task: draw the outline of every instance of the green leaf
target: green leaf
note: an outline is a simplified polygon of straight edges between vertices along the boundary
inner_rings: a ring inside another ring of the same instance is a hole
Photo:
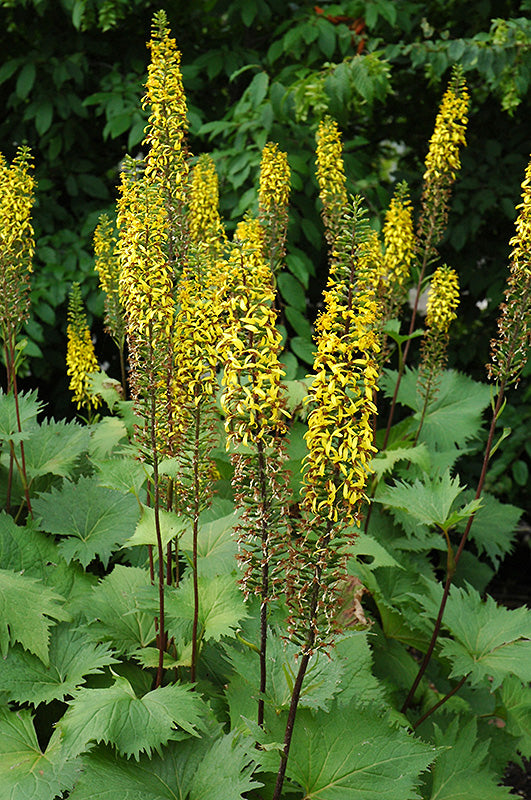
[[[427,782],[429,788],[425,800],[507,800],[512,797],[509,788],[498,786],[498,777],[489,770],[487,759],[489,742],[478,742],[476,720],[465,722],[458,718],[454,718],[444,733],[435,725],[435,744],[440,746],[441,752],[430,771],[430,778]]]
[[[246,792],[263,785],[253,779],[255,763],[251,755],[255,746],[252,739],[239,737],[234,731],[218,739],[207,752],[200,762],[193,778],[189,800],[226,800],[230,799],[240,800]]]
[[[75,558],[85,567],[98,555],[105,567],[110,557],[133,533],[139,513],[138,505],[135,498],[100,486],[96,477],[83,477],[75,484],[67,481],[61,489],[42,496],[33,502],[34,512],[42,517],[42,527],[45,531],[66,537],[58,544],[60,552],[68,562]]]
[[[231,634],[234,628],[238,627],[241,620],[248,616],[241,591],[237,587],[234,577],[230,575],[220,575],[208,578],[200,575],[198,580],[199,584],[199,620],[198,637],[206,640],[213,639],[217,641],[223,636]],[[168,633],[179,641],[189,633],[194,610],[193,578],[189,575],[180,582],[178,588],[169,592],[166,601],[166,617]]]
[[[303,313],[306,311],[306,298],[304,289],[299,280],[289,273],[285,272],[281,272],[278,276],[277,283],[281,295],[286,304],[291,306]]]
[[[157,533],[155,511],[153,508],[142,504],[139,520],[132,536],[124,542],[124,547],[129,547],[143,545],[157,546]],[[165,546],[176,537],[180,535],[189,523],[187,519],[178,516],[174,513],[163,509],[159,509],[158,516],[159,528],[163,546]]]
[[[385,547],[380,544],[373,536],[364,533],[360,531],[357,535],[351,549],[352,556],[356,558],[359,556],[370,556],[373,560],[369,563],[372,569],[380,567],[396,567],[401,568],[400,564],[393,557]],[[354,570],[354,561],[350,559],[349,564],[352,564]]]
[[[253,107],[257,108],[266,96],[269,83],[269,78],[266,72],[262,71],[254,76],[246,92],[251,100]]]
[[[238,517],[232,513],[213,521],[202,523],[199,527],[197,548],[198,564],[198,571],[200,575],[209,578],[219,575],[232,573],[237,567],[236,556],[238,549],[238,544],[233,532],[235,526],[238,522]],[[193,544],[192,530],[188,529],[180,539],[180,548],[188,553],[190,563]]]
[[[0,442],[10,440],[14,442],[18,442],[22,439],[26,439],[37,429],[35,425],[29,425],[37,416],[43,408],[43,404],[38,401],[36,391],[24,393],[20,393],[18,397],[18,402],[22,434],[19,433],[17,419],[17,411],[14,394],[6,394],[0,388]]]
[[[97,425],[93,426],[91,430],[89,454],[91,458],[96,459],[109,457],[116,449],[119,444],[124,443],[127,439],[127,430],[125,422],[115,417],[104,417]]]
[[[490,596],[483,602],[479,594],[469,585],[466,589],[452,588],[445,612],[443,623],[450,631],[455,640],[443,640],[440,653],[450,658],[452,665],[451,677],[468,675],[468,680],[474,684],[486,684],[495,690],[508,674],[516,675],[523,682],[531,682],[531,611],[524,607],[513,609],[498,606]]]
[[[297,336],[290,339],[290,347],[298,358],[307,364],[313,366],[316,352],[316,345],[311,341]]]
[[[470,537],[474,542],[480,554],[485,553],[496,568],[500,562],[512,549],[518,522],[522,514],[522,510],[512,505],[503,503],[484,491],[482,495],[482,506],[476,513],[470,532]],[[463,496],[466,501],[474,497],[474,491],[467,491]],[[464,521],[457,526],[457,531],[464,531],[466,523]]]
[[[140,568],[117,565],[110,574],[104,578],[94,590],[87,611],[88,620],[93,620],[88,634],[99,640],[111,641],[118,653],[135,651],[139,647],[147,647],[155,637],[155,628],[153,615],[146,613],[140,609],[137,598],[140,591],[151,585],[148,572]]]
[[[419,774],[435,759],[436,749],[428,745],[371,712],[352,705],[332,708],[329,714],[314,714],[303,709],[297,716],[286,774],[301,786],[306,800],[381,800],[386,797],[395,800],[411,800],[416,797],[415,788],[419,780]]]
[[[531,757],[531,687],[523,684],[516,676],[508,676],[504,681],[500,691],[503,710],[497,709],[497,713],[505,718],[507,725],[507,732],[511,735],[519,738],[518,750],[526,757]]]
[[[32,434],[25,446],[25,453],[27,473],[32,478],[48,474],[52,474],[66,477],[71,474],[73,466],[81,454],[87,450],[89,442],[89,430],[74,422],[69,422],[49,420],[43,422]]]
[[[16,86],[16,94],[21,99],[26,99],[34,84],[36,76],[36,67],[34,62],[28,62],[24,64],[18,76]]]
[[[79,689],[68,710],[58,724],[58,728],[62,731],[65,750],[72,756],[84,752],[91,741],[112,743],[122,755],[138,757],[141,752],[150,753],[172,739],[183,737],[183,731],[190,735],[196,735],[206,708],[199,694],[193,692],[190,685],[169,685],[160,687],[138,698],[128,680],[117,675],[113,686],[101,689]],[[177,731],[176,726],[183,730]]]
[[[461,519],[466,519],[479,505],[479,501],[473,501],[460,509],[459,512],[451,512],[451,508],[457,497],[465,488],[459,485],[459,477],[452,478],[447,470],[443,475],[432,478],[426,475],[422,481],[417,478],[412,485],[405,482],[397,481],[393,487],[385,487],[379,491],[375,501],[391,507],[401,509],[421,523],[430,526],[436,525],[443,529],[447,529],[453,526]]]
[[[22,703],[27,702],[37,705],[57,699],[64,700],[65,696],[74,694],[76,688],[83,682],[85,676],[100,673],[103,667],[117,662],[105,645],[95,644],[87,640],[86,634],[76,630],[70,625],[63,623],[52,628],[49,649],[49,663],[46,667],[39,658],[17,646],[10,649],[0,671],[0,692],[5,692],[10,700]]]
[[[53,734],[44,753],[40,749],[30,712],[24,709],[14,712],[0,708],[0,795],[7,800],[49,800],[70,789],[81,766],[74,760],[66,757],[58,732]]]
[[[0,563],[4,569],[12,570],[16,572],[23,572],[44,581],[47,573],[46,565],[56,560],[58,555],[56,547],[51,538],[35,529],[33,521],[28,517],[25,526],[20,526],[15,523],[12,517],[3,511],[0,511]]]
[[[122,492],[131,492],[137,497],[151,472],[150,468],[144,463],[138,460],[131,458],[120,458],[116,457],[100,461],[96,460],[94,463],[98,471],[99,485]]]
[[[290,306],[285,307],[285,314],[288,321],[297,334],[299,336],[311,342],[312,340],[312,327],[306,317],[297,309]]]
[[[68,620],[69,616],[62,607],[64,599],[35,579],[25,575],[1,569],[0,574],[0,653],[5,657],[10,644],[18,642],[27,650],[36,655],[44,664],[48,665],[48,649],[49,629],[54,624],[52,620]]]
[[[379,452],[373,459],[371,463],[371,467],[376,475],[380,478],[385,474],[393,469],[395,464],[403,460],[416,464],[422,469],[427,472],[429,470],[430,458],[429,452],[425,444],[422,444],[414,447],[400,447]]]
[[[461,446],[470,439],[476,436],[481,428],[482,412],[489,405],[491,397],[491,387],[475,381],[464,374],[448,369],[440,376],[437,393],[433,401],[429,403],[419,440],[426,443],[430,449],[449,450],[454,445]],[[424,399],[417,391],[418,370],[406,369],[402,379],[398,395],[398,402],[416,411],[416,418],[420,419]],[[385,370],[382,381],[387,396],[392,397],[396,381],[396,372]]]

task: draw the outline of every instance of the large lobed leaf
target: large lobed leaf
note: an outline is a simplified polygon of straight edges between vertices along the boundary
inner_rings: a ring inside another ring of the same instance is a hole
[[[9,645],[18,642],[27,650],[34,654],[45,664],[49,664],[48,653],[49,628],[54,624],[53,620],[69,620],[69,614],[63,609],[63,598],[34,578],[7,570],[0,570],[0,652],[5,658]]]
[[[59,542],[59,550],[67,561],[77,559],[85,568],[97,555],[106,566],[111,555],[133,533],[139,514],[138,505],[134,497],[102,487],[96,477],[81,477],[77,483],[66,482],[61,489],[42,496],[33,502],[34,512],[42,517],[41,526],[45,531],[66,537]]]
[[[17,646],[10,649],[0,671],[0,692],[5,692],[9,700],[31,703],[35,705],[57,699],[62,700],[68,695],[73,695],[77,687],[84,682],[84,676],[100,673],[104,666],[117,663],[106,646],[88,641],[85,634],[62,622],[51,630],[49,653],[49,665],[45,666],[39,658]]]
[[[14,712],[0,708],[0,797],[6,800],[50,800],[71,787],[79,771],[80,766],[77,760],[66,756],[58,731],[54,733],[44,753],[40,749],[30,712],[24,709]]]
[[[453,370],[445,370],[439,378],[437,394],[428,405],[418,443],[426,442],[428,448],[443,451],[452,449],[453,445],[462,446],[470,439],[476,437],[481,427],[483,410],[488,406],[491,398],[491,388],[487,385],[479,383],[466,375]],[[417,391],[418,370],[406,369],[402,379],[398,395],[398,402],[412,409],[419,421],[424,401],[423,397]],[[395,371],[385,370],[382,382],[384,390],[389,397],[393,395],[397,375]]]
[[[153,614],[143,611],[138,604],[139,593],[147,587],[151,588],[149,573],[141,568],[117,565],[109,575],[105,577],[93,591],[86,614],[91,624],[89,630],[89,636],[111,642],[118,653],[133,652],[150,644],[155,637],[155,627]]]
[[[198,735],[197,730],[207,709],[198,693],[193,693],[191,685],[168,685],[149,692],[141,698],[137,697],[127,678],[116,675],[115,682],[111,687],[99,689],[79,689],[65,714],[58,724],[63,736],[63,743],[70,756],[76,756],[90,748],[90,742],[101,742],[113,744],[122,755],[133,756],[138,760],[141,751],[149,754],[172,739],[181,738],[185,735]]]
[[[373,710],[361,709],[352,703],[348,706],[334,707],[329,714],[317,713],[303,710],[297,716],[286,774],[301,786],[306,800],[380,800],[390,798],[394,800],[412,800],[419,797],[415,790],[420,780],[419,776],[436,757],[438,750],[378,717]]]

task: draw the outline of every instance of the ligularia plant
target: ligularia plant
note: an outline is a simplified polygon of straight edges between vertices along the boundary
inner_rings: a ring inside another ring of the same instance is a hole
[[[340,130],[331,117],[317,121],[317,179],[329,259],[328,278],[311,340],[302,305],[285,307],[277,290],[300,264],[290,251],[288,228],[290,191],[288,156],[274,141],[264,144],[257,183],[255,213],[226,227],[219,210],[219,185],[214,159],[189,154],[181,57],[164,12],[155,14],[145,97],[149,118],[140,159],[123,158],[115,222],[103,215],[95,232],[95,266],[105,298],[105,327],[123,355],[122,386],[99,370],[78,283],[71,290],[66,364],[75,405],[89,415],[88,424],[43,419],[35,393],[16,392],[17,336],[28,311],[28,277],[33,249],[31,157],[22,149],[11,166],[0,159],[1,200],[0,265],[4,290],[0,312],[8,372],[7,393],[0,392],[0,492],[7,501],[0,517],[0,798],[47,800],[125,797],[137,800],[282,800],[510,798],[500,781],[507,761],[530,756],[531,612],[504,608],[485,593],[489,580],[512,545],[520,513],[483,490],[505,392],[521,378],[529,347],[530,168],[525,175],[507,288],[489,368],[492,388],[446,367],[447,348],[459,302],[458,271],[435,263],[464,146],[469,100],[462,73],[456,69],[441,103],[426,161],[421,208],[416,212],[405,184],[398,185],[376,231],[361,197],[349,195]],[[458,469],[482,435],[482,414],[491,401],[494,412],[475,494],[462,483]],[[310,375],[288,349],[285,323],[307,329],[314,360]],[[429,286],[426,323],[416,332],[416,302],[406,335],[399,333],[407,293]],[[411,340],[422,335],[418,364],[405,366]]]

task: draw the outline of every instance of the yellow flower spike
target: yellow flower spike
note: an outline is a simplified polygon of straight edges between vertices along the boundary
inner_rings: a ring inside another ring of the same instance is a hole
[[[112,336],[119,349],[123,349],[125,334],[125,323],[120,301],[119,286],[121,265],[118,256],[118,243],[113,224],[111,220],[105,213],[99,216],[99,222],[94,233],[95,270],[98,274],[100,285],[105,295],[105,323],[107,332]]]
[[[438,268],[433,275],[430,284],[430,288],[428,293],[426,323],[429,328],[435,329],[438,333],[446,334],[451,322],[457,317],[456,310],[459,304],[459,280],[456,271],[445,265]]]
[[[326,231],[326,238],[331,248],[333,244],[339,227],[340,218],[347,204],[346,178],[343,160],[341,138],[336,121],[326,116],[320,123],[316,136],[317,142],[317,178],[320,189],[320,196],[323,206],[323,215]]]
[[[509,241],[512,248],[510,269],[505,292],[505,299],[501,306],[498,321],[498,338],[491,340],[491,363],[487,366],[489,377],[505,385],[518,384],[521,372],[526,363],[531,342],[531,307],[530,303],[531,283],[531,161],[527,166],[522,184],[522,202],[516,207],[519,212],[515,225],[516,235]]]
[[[12,381],[14,365],[14,350],[17,332],[29,315],[29,277],[32,270],[32,259],[35,249],[33,228],[31,222],[31,212],[34,200],[34,180],[32,175],[33,165],[31,155],[27,147],[20,147],[10,166],[0,152],[0,335],[4,342],[9,361],[13,362],[8,368],[8,384]]]
[[[263,229],[263,244],[265,256],[269,262],[271,270],[275,272],[280,268],[282,259],[285,253],[285,244],[288,221],[288,206],[290,190],[290,170],[287,158],[287,154],[280,150],[276,143],[268,142],[263,149],[260,170],[259,195],[259,207],[258,216]]]
[[[201,252],[211,253],[214,258],[221,255],[226,245],[226,236],[219,213],[219,201],[218,178],[213,160],[207,153],[200,157],[192,172],[189,191],[188,204],[189,232],[191,243]]]
[[[384,259],[385,269],[391,292],[397,296],[397,304],[403,300],[403,293],[410,274],[411,263],[414,251],[415,241],[412,207],[408,194],[407,184],[401,184],[386,213],[383,229],[383,233],[385,254]]]
[[[69,388],[73,393],[73,399],[79,409],[85,407],[89,412],[102,404],[99,396],[90,394],[88,390],[89,384],[89,376],[99,369],[84,311],[79,283],[73,283],[69,300],[68,317],[69,323],[67,329],[67,374],[70,378]]]

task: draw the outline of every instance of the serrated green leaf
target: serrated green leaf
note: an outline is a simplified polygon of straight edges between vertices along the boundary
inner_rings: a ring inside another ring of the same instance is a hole
[[[531,686],[522,684],[520,680],[514,676],[508,676],[504,681],[500,690],[500,694],[503,710],[497,708],[497,713],[503,716],[507,724],[507,732],[519,739],[518,750],[526,757],[531,757]]]
[[[146,545],[157,546],[157,533],[155,513],[155,509],[142,504],[140,516],[135,529],[133,535],[124,542],[124,548],[135,546]],[[163,547],[182,533],[189,524],[189,520],[179,516],[172,512],[159,508],[158,517],[160,533]]]
[[[206,640],[212,639],[218,641],[222,636],[230,634],[248,614],[241,591],[237,587],[234,577],[230,575],[219,575],[212,577],[199,576],[199,617],[198,638]],[[166,601],[166,619],[168,633],[179,641],[187,637],[191,631],[191,623],[194,611],[193,579],[189,575],[180,582],[178,588],[169,592]]]
[[[148,477],[151,473],[150,468],[144,463],[133,458],[117,457],[101,460],[95,460],[95,465],[98,471],[98,481],[101,486],[123,492],[130,492],[138,496]]]
[[[475,719],[464,723],[458,718],[454,718],[444,733],[435,725],[435,744],[441,747],[441,752],[431,770],[427,782],[428,790],[425,796],[426,800],[506,800],[512,797],[508,788],[497,786],[498,778],[489,769],[486,760],[489,742],[477,742],[477,727]]]
[[[36,424],[30,425],[35,419],[44,405],[37,400],[37,391],[18,394],[18,403],[22,433],[18,432],[17,413],[15,399],[13,394],[6,394],[0,388],[0,442],[10,440],[14,442],[18,442],[23,439],[27,439],[37,428]]]
[[[138,596],[140,592],[151,585],[148,572],[140,568],[117,565],[110,574],[103,579],[98,586],[94,588],[87,612],[88,619],[93,620],[88,633],[97,639],[111,642],[118,653],[135,651],[139,647],[147,647],[155,637],[154,616],[141,610],[138,603]]]
[[[92,459],[100,459],[109,457],[116,449],[119,444],[124,442],[127,438],[127,429],[124,421],[115,417],[106,417],[91,428],[91,432],[89,452]]]
[[[189,800],[225,800],[229,799],[240,800],[244,793],[262,785],[257,781],[253,780],[253,772],[255,768],[255,762],[251,755],[255,747],[254,741],[249,738],[238,737],[237,733],[233,731],[216,740],[200,762],[193,778]]]
[[[40,749],[30,713],[27,709],[13,712],[0,708],[0,797],[12,800],[49,800],[70,789],[80,769],[80,765],[77,760],[67,758],[58,733],[53,734],[44,754]]]
[[[9,700],[36,705],[58,699],[62,700],[68,695],[73,695],[77,687],[84,682],[84,677],[99,673],[103,667],[117,662],[106,646],[88,641],[86,634],[76,630],[70,625],[64,623],[54,626],[51,632],[49,648],[49,663],[46,667],[39,658],[17,646],[10,649],[0,671],[0,692],[5,692]]]
[[[345,707],[334,707],[329,714],[315,713],[303,710],[297,716],[286,774],[301,786],[306,800],[381,800],[386,797],[395,800],[410,800],[419,796],[415,791],[421,773],[435,758],[437,750],[368,711],[352,704]]]
[[[149,692],[141,698],[137,697],[129,681],[121,676],[116,676],[113,686],[102,689],[79,689],[74,699],[69,704],[69,708],[58,724],[62,733],[65,750],[73,757],[87,750],[89,743],[93,741],[113,744],[122,755],[133,756],[137,759],[142,751],[149,754],[172,739],[183,738],[183,732],[189,735],[198,735],[197,730],[206,711],[206,707],[199,694],[193,692],[189,685],[167,685]]]
[[[489,558],[494,566],[498,566],[501,560],[507,553],[511,552],[518,522],[523,512],[513,505],[502,503],[494,497],[485,492],[482,495],[482,506],[476,513],[470,532],[470,537],[474,542],[480,554],[485,553]],[[462,499],[469,500],[475,494],[471,491],[466,491]],[[457,531],[464,531],[466,521],[457,526]]]
[[[0,574],[0,653],[5,657],[10,644],[18,642],[27,650],[36,655],[44,664],[48,664],[48,649],[49,629],[54,624],[53,620],[69,620],[69,615],[62,606],[64,599],[37,580],[28,576],[1,569]]]
[[[382,451],[375,456],[371,462],[371,467],[375,474],[380,478],[385,474],[393,469],[396,463],[403,461],[407,461],[418,465],[423,471],[428,472],[430,464],[430,455],[425,443],[417,446],[400,448]]]
[[[61,489],[41,496],[33,502],[33,512],[42,517],[41,526],[45,531],[66,537],[59,542],[59,551],[68,562],[76,558],[85,568],[97,555],[106,567],[110,557],[133,533],[139,514],[138,504],[133,496],[120,493],[100,486],[96,477],[81,477],[77,483],[66,482]]]
[[[395,567],[402,568],[393,556],[373,536],[364,533],[360,531],[356,537],[351,549],[351,552],[354,558],[361,556],[369,556],[373,559],[370,565],[372,569],[380,567]],[[354,568],[354,560],[350,559],[348,563]],[[356,573],[349,569],[351,575]]]
[[[441,654],[449,657],[453,663],[450,677],[467,675],[469,681],[476,684],[488,681],[493,690],[498,687],[508,674],[514,674],[524,681],[531,681],[531,611],[524,607],[513,609],[498,606],[490,596],[483,602],[480,595],[470,585],[466,589],[452,588],[443,623],[451,632],[455,640],[446,640],[442,643]]]
[[[451,477],[448,470],[441,476],[430,477],[426,474],[423,480],[417,479],[411,484],[398,480],[393,487],[382,487],[378,492],[375,501],[391,507],[400,509],[423,524],[447,529],[453,526],[461,519],[466,519],[479,504],[477,501],[467,505],[456,511],[451,512],[451,508],[459,494],[463,491],[464,487],[460,486],[458,476]]]
[[[46,565],[58,558],[57,548],[51,538],[37,530],[33,521],[29,518],[24,526],[20,526],[15,523],[12,517],[0,510],[0,563],[4,569],[12,570],[16,572],[21,572],[44,581],[47,573]]]
[[[477,435],[481,427],[483,410],[489,405],[491,397],[491,388],[484,384],[479,383],[467,376],[454,370],[447,370],[441,374],[438,384],[438,391],[434,399],[428,406],[419,440],[426,443],[429,449],[451,450],[454,445],[461,446]],[[398,394],[398,401],[416,412],[416,417],[420,420],[423,404],[423,397],[417,391],[418,370],[405,369]],[[388,396],[392,396],[396,382],[396,372],[385,370],[382,379],[382,386]]]
[[[52,474],[66,477],[70,474],[75,463],[81,454],[87,450],[89,442],[89,430],[75,422],[68,423],[63,421],[57,422],[50,420],[42,423],[32,434],[25,445],[25,455],[27,474],[32,479],[38,476]]]
[[[239,522],[236,514],[232,513],[210,522],[205,522],[201,524],[198,534],[197,550],[198,562],[198,573],[206,578],[232,573],[237,567],[236,556],[238,549],[238,544],[233,534],[234,526]],[[192,532],[189,528],[182,536],[179,543],[181,549],[187,553],[190,560],[193,546],[193,537]]]

